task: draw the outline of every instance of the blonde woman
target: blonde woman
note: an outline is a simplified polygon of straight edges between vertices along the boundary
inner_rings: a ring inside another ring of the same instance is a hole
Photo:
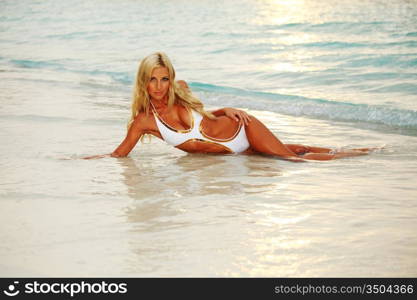
[[[311,160],[325,160],[366,154],[369,149],[355,149],[335,153],[332,149],[289,144],[284,144],[259,120],[243,111],[232,108],[224,108],[210,112],[206,111],[201,101],[192,94],[185,81],[175,81],[175,70],[167,55],[161,52],[156,52],[143,59],[139,67],[134,88],[131,119],[128,125],[127,135],[122,142],[113,152],[109,154],[86,157],[86,159],[109,156],[114,157],[126,157],[145,134],[151,134],[184,151],[194,153],[214,153],[225,154],[236,153],[273,155],[284,159],[296,161]]]

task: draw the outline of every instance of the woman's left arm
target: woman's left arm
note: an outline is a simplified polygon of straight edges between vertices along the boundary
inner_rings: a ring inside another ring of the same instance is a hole
[[[241,121],[246,125],[248,125],[251,121],[250,117],[245,111],[233,108],[228,107],[224,108],[223,108],[210,112],[217,117],[220,116],[224,115],[228,117],[233,119],[238,122]]]

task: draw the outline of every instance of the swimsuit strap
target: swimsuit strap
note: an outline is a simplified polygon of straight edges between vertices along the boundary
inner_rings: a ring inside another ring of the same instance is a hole
[[[188,129],[178,129],[174,128],[168,124],[161,118],[152,102],[150,101],[154,115],[156,114],[156,116],[158,119],[164,126],[172,131],[179,133],[187,133],[192,131],[194,127],[194,118],[192,112],[186,107],[185,107],[189,113],[189,114],[191,118],[191,127]]]

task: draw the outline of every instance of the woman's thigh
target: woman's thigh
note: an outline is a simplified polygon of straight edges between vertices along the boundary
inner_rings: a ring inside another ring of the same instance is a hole
[[[297,155],[292,151],[277,138],[263,123],[256,118],[250,115],[251,121],[245,128],[246,134],[251,147],[253,149],[258,152],[271,155],[276,155],[286,157],[293,157]]]

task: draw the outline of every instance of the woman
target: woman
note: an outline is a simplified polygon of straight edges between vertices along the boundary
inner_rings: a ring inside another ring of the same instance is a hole
[[[256,153],[276,156],[285,159],[294,161],[313,160],[325,160],[366,154],[369,149],[355,149],[334,153],[331,149],[288,144],[283,144],[261,121],[243,111],[231,108],[224,108],[211,112],[205,111],[202,102],[194,96],[184,81],[175,81],[175,71],[168,57],[163,52],[157,52],[143,59],[139,67],[135,84],[132,105],[132,113],[126,137],[122,142],[113,152],[109,154],[86,157],[86,159],[109,156],[116,157],[125,157],[145,134],[151,134],[184,151],[195,153],[240,153],[251,154]]]

